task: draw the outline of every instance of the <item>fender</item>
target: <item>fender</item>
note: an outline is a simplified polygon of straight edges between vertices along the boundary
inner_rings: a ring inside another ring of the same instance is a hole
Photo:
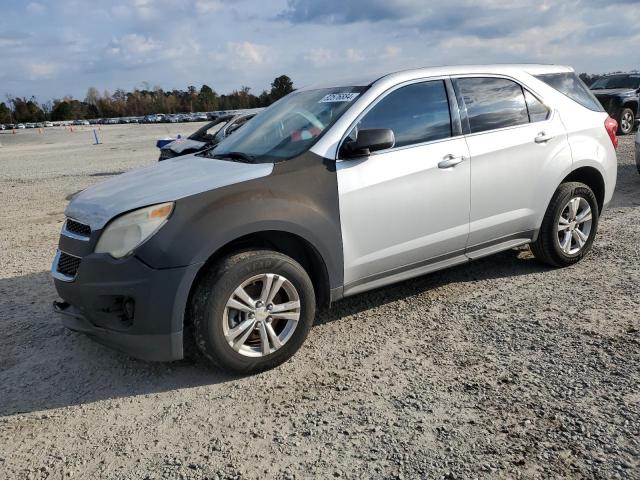
[[[203,263],[225,245],[245,235],[266,231],[280,231],[300,236],[319,252],[325,263],[331,288],[341,287],[343,280],[343,255],[339,213],[335,162],[308,152],[301,156],[275,165],[272,173],[267,176],[197,194],[178,200],[171,218],[163,228],[138,250],[137,255],[142,261],[155,268],[170,268]]]

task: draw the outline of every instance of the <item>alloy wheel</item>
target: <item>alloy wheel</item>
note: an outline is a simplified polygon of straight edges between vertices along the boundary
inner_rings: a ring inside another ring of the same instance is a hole
[[[260,357],[268,355],[283,347],[292,336],[300,319],[301,309],[301,302],[298,292],[292,283],[281,275],[267,273],[254,276],[245,281],[235,289],[226,304],[223,316],[223,333],[228,344],[239,354],[250,357]]]
[[[560,248],[565,255],[574,255],[580,252],[588,240],[591,233],[592,223],[592,210],[587,200],[582,197],[573,197],[568,202],[563,209],[558,220],[557,231],[557,236]]]
[[[628,133],[632,130],[634,121],[633,115],[630,111],[626,111],[621,118],[621,131],[624,133]]]

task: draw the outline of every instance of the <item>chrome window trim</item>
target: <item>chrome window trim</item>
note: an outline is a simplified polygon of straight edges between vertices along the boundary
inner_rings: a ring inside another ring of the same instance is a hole
[[[343,133],[337,147],[335,154],[335,159],[337,162],[348,161],[352,159],[340,159],[339,154],[340,150],[348,135],[359,121],[376,105],[390,94],[403,87],[415,84],[433,81],[443,81],[449,105],[449,111],[451,106],[451,100],[448,98],[450,93],[445,82],[450,76],[446,76],[426,77],[410,80],[394,85],[381,93],[362,110]],[[375,152],[370,156],[385,153],[423,146],[450,140],[463,136],[462,134],[454,134],[453,129],[453,120],[450,110],[451,132],[451,136],[441,139],[395,147]]]
[[[61,273],[57,270],[58,265],[60,257],[63,252],[58,249],[54,257],[51,268],[51,273],[50,271],[52,277],[61,281],[67,282],[71,282],[75,280],[75,276],[72,277]],[[82,258],[70,254],[64,251],[65,254],[75,258],[81,259]]]
[[[70,219],[74,221],[83,225],[87,225],[85,223],[81,222],[69,217],[68,216],[65,220],[61,234],[69,238],[76,240],[88,242],[90,240],[90,236],[82,236],[68,230],[67,229],[67,221]],[[88,224],[89,228],[91,228]]]
[[[555,116],[555,110],[552,110],[550,116],[546,120],[542,121],[534,122],[530,122],[525,124],[517,125],[496,129],[481,131],[483,132],[469,133],[464,135],[465,138],[478,136],[508,131],[511,130],[519,129],[528,127],[532,125],[539,125],[549,123]]]

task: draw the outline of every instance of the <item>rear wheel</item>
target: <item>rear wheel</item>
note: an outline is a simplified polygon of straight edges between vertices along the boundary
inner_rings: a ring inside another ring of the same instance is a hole
[[[232,255],[217,263],[202,280],[194,293],[192,306],[194,333],[196,344],[205,357],[218,366],[237,373],[250,373],[272,368],[289,359],[302,345],[312,325],[315,314],[315,295],[312,283],[306,271],[294,259],[274,251],[263,250],[244,252]]]
[[[561,267],[574,264],[581,260],[590,250],[596,234],[599,216],[599,210],[597,201],[591,189],[587,185],[576,182],[560,184],[552,199],[545,214],[537,240],[531,244],[532,251],[538,260],[551,265]]]
[[[618,120],[619,127],[618,132],[622,135],[626,135],[632,133],[635,123],[635,116],[633,111],[629,108],[623,108],[620,113]]]

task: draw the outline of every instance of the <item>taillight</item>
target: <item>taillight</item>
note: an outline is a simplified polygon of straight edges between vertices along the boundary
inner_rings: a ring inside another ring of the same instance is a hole
[[[614,119],[608,116],[604,124],[606,130],[608,134],[615,149],[617,149],[618,145],[617,131],[618,129],[618,122]]]

